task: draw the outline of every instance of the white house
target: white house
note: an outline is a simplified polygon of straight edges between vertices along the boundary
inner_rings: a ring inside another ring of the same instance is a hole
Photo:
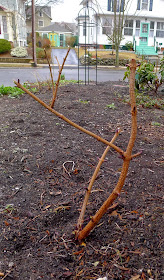
[[[126,10],[125,8],[124,21],[123,38],[120,45],[125,45],[125,43],[131,41],[136,52],[142,54],[153,55],[157,54],[157,48],[164,48],[164,0],[96,0],[83,0],[81,3],[82,6],[77,18],[79,27],[79,43],[82,44],[86,43],[89,44],[94,44],[97,42],[98,45],[106,45],[106,47],[111,44],[108,39],[107,35],[112,35],[112,28],[114,23],[113,1],[117,1],[117,8],[122,7],[122,3],[125,1]]]
[[[26,0],[0,0],[0,38],[6,39],[12,42],[13,42],[14,46],[25,46],[26,44],[26,31],[25,10],[25,4]]]

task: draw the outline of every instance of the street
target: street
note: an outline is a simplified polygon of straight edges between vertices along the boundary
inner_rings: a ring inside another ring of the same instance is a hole
[[[14,86],[14,85],[13,81],[19,79],[21,83],[27,82],[28,81],[30,82],[45,81],[50,79],[50,73],[48,67],[40,68],[41,67],[35,68],[14,68],[9,67],[11,68],[4,67],[6,68],[0,68],[0,85],[9,86]],[[125,70],[115,70],[111,68],[109,69],[105,68],[98,69],[97,74],[97,82],[115,81],[122,80],[124,75]],[[78,67],[76,66],[65,66],[63,70],[62,74],[64,74],[66,80],[78,80]],[[85,69],[84,67],[80,67],[79,75],[79,79],[83,81],[87,80],[88,82],[88,71],[86,74],[86,79],[85,76]],[[89,80],[94,81],[96,81],[96,71],[94,68],[90,68],[89,73]],[[57,67],[56,67],[52,69],[53,73],[54,80],[57,80],[59,68]]]

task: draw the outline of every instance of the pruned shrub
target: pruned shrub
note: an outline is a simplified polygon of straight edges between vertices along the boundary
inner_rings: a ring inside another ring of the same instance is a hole
[[[28,55],[26,48],[22,47],[17,47],[13,49],[12,48],[11,55],[11,56],[16,57],[27,57]]]
[[[48,38],[46,34],[44,34],[42,38],[42,35],[41,37],[37,31],[36,34],[36,47],[45,49],[49,49],[51,46],[51,42]],[[27,42],[29,47],[32,47],[32,33],[30,33],[27,38]]]
[[[0,39],[0,53],[4,53],[10,51],[11,49],[11,45],[9,41],[5,39]]]
[[[41,44],[42,48],[49,49],[51,47],[51,43],[49,39],[48,38],[44,38],[41,40]]]
[[[152,92],[156,95],[159,88],[164,82],[164,59],[163,57],[160,61],[159,69],[157,73],[156,71],[155,64],[145,61],[142,61],[136,72],[135,79],[135,84],[137,90],[141,89],[147,92]],[[130,70],[128,65],[127,70],[124,74],[124,81],[127,77],[129,80],[130,74]]]
[[[66,39],[66,45],[70,47],[74,47],[77,43],[77,36],[67,36]]]
[[[46,58],[46,54],[47,54],[48,59],[51,59],[51,49],[47,50],[47,51],[45,55],[44,49],[40,48],[36,48],[36,54],[37,58],[44,59]]]
[[[125,43],[125,46],[127,50],[133,50],[133,43],[130,41],[129,41]]]

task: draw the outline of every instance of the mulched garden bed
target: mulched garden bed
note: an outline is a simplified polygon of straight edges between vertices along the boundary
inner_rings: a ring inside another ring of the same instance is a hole
[[[0,98],[1,139],[0,146],[0,171],[1,175],[0,190],[0,273],[5,274],[0,279],[10,280],[65,279],[97,279],[105,276],[109,279],[143,279],[163,280],[164,275],[162,253],[163,230],[162,223],[162,209],[163,195],[162,191],[163,179],[163,123],[162,110],[138,107],[138,134],[133,153],[142,151],[141,156],[136,158],[131,162],[126,182],[120,195],[113,207],[109,209],[100,222],[83,243],[79,244],[74,240],[74,232],[85,193],[88,184],[100,157],[105,149],[105,145],[75,129],[52,114],[26,94],[18,98],[12,99],[7,96]],[[115,143],[121,148],[125,150],[129,139],[131,117],[129,104],[123,102],[128,94],[128,85],[124,83],[113,83],[109,82],[97,85],[76,85],[70,84],[59,88],[55,109],[78,124],[108,140],[112,138],[117,128],[121,127],[122,131]],[[116,152],[111,148],[102,166],[93,188],[85,217],[85,225],[108,196],[118,180],[122,165],[122,160]],[[49,104],[52,93],[45,87],[37,96]]]

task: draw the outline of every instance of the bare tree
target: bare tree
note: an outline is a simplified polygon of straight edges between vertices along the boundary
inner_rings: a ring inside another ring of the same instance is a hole
[[[119,65],[119,48],[123,35],[124,19],[124,15],[126,6],[125,4],[125,0],[121,0],[120,4],[117,0],[114,0],[113,3],[114,20],[113,33],[112,37],[114,46],[115,46],[116,56],[115,62],[115,66],[118,67]]]

